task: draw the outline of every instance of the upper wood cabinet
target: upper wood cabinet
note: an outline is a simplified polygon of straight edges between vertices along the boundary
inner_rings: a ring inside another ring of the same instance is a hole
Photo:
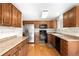
[[[17,27],[21,27],[21,13],[18,9],[17,14]]]
[[[78,27],[79,25],[79,15],[78,17],[79,13],[79,6],[75,6],[77,7],[74,7],[63,14],[63,23],[64,27]]]
[[[0,4],[0,26],[2,22],[2,4]]]
[[[9,26],[17,27],[21,27],[21,13],[13,4],[9,3],[0,3],[0,25]]]
[[[16,26],[17,20],[17,10],[15,6],[12,6],[12,26]]]
[[[65,27],[69,27],[68,15],[68,11],[67,13],[64,13],[63,20],[64,18],[63,25]]]
[[[12,26],[19,27],[21,26],[21,12],[14,6],[12,6]]]
[[[55,20],[52,20],[48,21],[23,21],[23,25],[28,24],[34,24],[35,26],[35,28],[40,28],[38,27],[42,24],[47,24],[47,28],[56,28],[57,26],[57,21]]]
[[[76,21],[75,14],[76,16],[75,11],[76,8],[75,7],[70,10],[69,11],[69,22],[70,26],[69,24],[70,27],[75,27],[76,26],[75,22],[76,24],[75,19]]]
[[[10,26],[11,25],[12,15],[11,16],[12,8],[12,4],[8,3],[3,3],[2,6],[2,13],[3,25],[7,25]]]

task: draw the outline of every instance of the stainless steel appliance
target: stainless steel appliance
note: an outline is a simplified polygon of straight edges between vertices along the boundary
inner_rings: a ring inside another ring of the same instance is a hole
[[[28,35],[29,39],[28,37],[29,41],[30,42],[34,43],[34,24],[26,24],[25,26],[24,24],[23,31],[25,36],[26,36]]]

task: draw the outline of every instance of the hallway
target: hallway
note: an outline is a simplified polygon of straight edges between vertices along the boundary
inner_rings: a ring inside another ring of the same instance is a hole
[[[47,44],[29,44],[29,48],[28,51],[27,56],[59,56],[59,53],[55,50],[57,49],[52,48],[48,48]]]

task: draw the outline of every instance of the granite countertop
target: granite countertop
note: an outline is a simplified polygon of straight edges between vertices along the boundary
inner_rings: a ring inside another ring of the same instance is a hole
[[[79,41],[79,37],[69,35],[65,34],[57,33],[49,33],[47,34],[51,34],[60,38],[67,41]]]
[[[24,40],[28,38],[29,37],[19,37],[18,40],[16,36],[11,36],[13,37],[8,37],[0,41],[0,55],[2,55],[11,49]]]

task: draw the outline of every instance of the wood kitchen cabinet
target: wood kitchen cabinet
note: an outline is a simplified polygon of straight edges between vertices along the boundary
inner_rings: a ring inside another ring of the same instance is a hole
[[[21,18],[21,13],[18,9],[17,14],[17,27],[21,27],[21,21],[22,23]]]
[[[16,26],[17,24],[17,8],[14,6],[12,6],[12,26]]]
[[[12,26],[17,27],[21,27],[21,12],[14,6],[12,6]]]
[[[28,42],[26,41],[25,40],[22,44],[21,48],[19,50],[19,56],[26,56],[28,51]]]
[[[63,20],[64,18],[63,25],[65,27],[69,27],[69,23],[68,16],[68,12],[66,12],[65,14],[64,12]]]
[[[55,47],[55,36],[51,34],[48,34],[48,45],[52,45],[50,46]]]
[[[79,41],[68,41],[64,39],[61,39],[60,44],[60,54],[63,56],[79,56]],[[75,39],[74,38],[74,40],[75,40]]]
[[[3,26],[10,26],[17,27],[21,27],[21,13],[13,4],[9,3],[0,3],[0,25]]]
[[[60,42],[60,54],[63,56],[67,56],[68,54],[68,42],[65,40],[61,39]]]
[[[63,23],[64,27],[79,27],[79,6],[76,6],[74,7],[63,14]]]
[[[48,28],[52,28],[56,29],[57,27],[57,20],[51,20],[53,21],[49,21],[49,23]]]
[[[76,25],[76,21],[75,23],[76,19],[75,16],[76,16],[75,12],[76,13],[75,9],[77,9],[75,7],[68,11],[69,13],[68,17],[69,17],[68,21],[69,19],[69,27],[75,27]]]
[[[1,24],[9,26],[11,25],[11,22],[12,18],[11,20],[12,16],[11,14],[12,10],[12,4],[8,3],[2,3],[2,17],[3,23]]]
[[[28,42],[29,41],[25,40],[23,41],[8,51],[4,54],[2,55],[5,56],[26,56],[28,51]]]
[[[2,23],[2,4],[0,4],[0,26]]]
[[[35,32],[34,36],[35,40],[34,38],[34,43],[37,44],[40,42],[40,36],[39,32]]]
[[[56,28],[57,26],[57,21],[55,20],[52,20],[48,21],[23,21],[23,25],[28,24],[34,24],[35,26],[35,28],[40,28],[38,27],[42,24],[47,24],[47,28]]]

